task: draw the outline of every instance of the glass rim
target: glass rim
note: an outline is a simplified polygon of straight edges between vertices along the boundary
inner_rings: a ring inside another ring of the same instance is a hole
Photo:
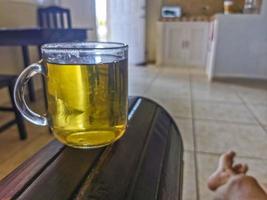
[[[67,50],[74,51],[84,51],[89,50],[87,51],[94,50],[113,50],[124,49],[128,49],[128,45],[124,43],[116,42],[103,42],[93,41],[90,41],[86,42],[65,42],[51,43],[43,44],[41,47],[42,50],[64,50],[69,51]]]

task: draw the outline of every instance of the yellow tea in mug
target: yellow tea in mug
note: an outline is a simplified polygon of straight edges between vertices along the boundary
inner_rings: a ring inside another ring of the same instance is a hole
[[[50,126],[55,136],[62,142],[70,146],[82,148],[92,148],[102,146],[113,142],[121,137],[125,132],[127,121],[128,76],[127,65],[127,59],[105,64],[70,64],[46,63],[47,76],[47,80],[48,118]]]

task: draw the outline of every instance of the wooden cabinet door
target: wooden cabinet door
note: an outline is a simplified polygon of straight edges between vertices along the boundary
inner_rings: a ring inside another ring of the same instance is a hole
[[[185,53],[184,49],[185,33],[186,32],[182,25],[180,26],[176,24],[172,25],[170,24],[165,27],[164,41],[165,45],[162,46],[166,48],[162,51],[164,54],[164,60],[167,65],[171,65],[184,66],[185,64]]]
[[[195,23],[193,22],[189,24],[188,25],[186,36],[187,38],[185,44],[185,55],[186,65],[196,67],[200,67],[204,68],[206,64],[207,53],[208,43],[208,23]]]

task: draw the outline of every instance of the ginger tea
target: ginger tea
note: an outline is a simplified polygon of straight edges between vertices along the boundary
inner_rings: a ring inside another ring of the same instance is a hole
[[[113,142],[121,137],[125,132],[127,121],[128,97],[128,82],[127,59],[115,62],[99,64],[70,64],[46,63],[47,75],[47,88],[48,110],[48,119],[54,135],[62,142],[70,146],[82,148],[93,148],[105,145]]]

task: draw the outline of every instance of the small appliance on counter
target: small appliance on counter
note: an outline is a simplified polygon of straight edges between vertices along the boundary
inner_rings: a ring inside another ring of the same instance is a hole
[[[161,10],[161,17],[164,18],[180,18],[182,15],[182,10],[180,6],[163,6]]]

